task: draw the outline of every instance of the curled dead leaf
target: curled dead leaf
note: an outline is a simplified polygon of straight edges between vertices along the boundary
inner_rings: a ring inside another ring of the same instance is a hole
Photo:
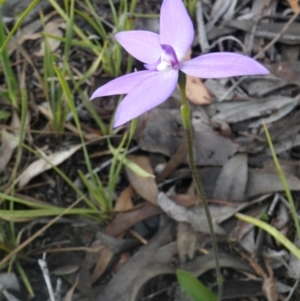
[[[20,187],[24,187],[31,179],[45,171],[51,169],[52,165],[56,166],[58,165],[70,157],[78,150],[83,146],[80,145],[76,145],[69,149],[70,150],[59,151],[48,156],[44,159],[39,159],[30,164],[21,174],[18,179],[19,181],[18,186]],[[47,164],[46,160],[50,162],[53,165]]]
[[[155,205],[157,204],[157,200],[158,190],[157,185],[154,178],[152,177],[142,177],[138,175],[129,168],[125,166],[126,173],[128,177],[129,181],[136,192],[140,195],[146,200]],[[133,162],[144,170],[149,174],[153,174],[153,171],[148,158],[149,157],[137,155],[128,155],[127,158],[128,159]]]
[[[11,134],[4,129],[1,132],[1,138],[0,157],[0,172],[4,170],[6,167],[12,156],[14,149],[17,147],[18,143],[18,139],[15,135]]]
[[[197,105],[206,105],[211,103],[211,97],[206,87],[203,83],[201,79],[188,75],[187,74],[186,81],[186,94],[189,101]]]
[[[65,27],[65,25],[61,20],[57,19],[54,20],[49,22],[45,25],[44,33],[49,34],[60,37],[64,36],[63,35],[63,33],[61,29]],[[46,44],[47,42],[51,52],[53,52],[57,50],[61,43],[61,41],[51,38],[44,38],[42,41],[40,50],[34,53],[36,56],[41,57],[44,55],[45,51]]]
[[[203,83],[201,79],[188,75],[186,75],[186,95],[189,101],[197,105],[211,104],[211,97],[206,87]],[[191,59],[192,50],[190,49],[183,59],[183,61],[185,61]]]
[[[294,13],[297,13],[299,10],[299,5],[298,0],[287,0],[287,1],[291,7]]]
[[[12,119],[10,125],[12,129],[10,133],[4,129],[1,130],[1,136],[0,157],[0,172],[4,170],[6,167],[12,156],[14,150],[17,146],[19,142],[19,140],[23,141],[25,136],[25,130],[26,130],[28,126],[30,121],[30,117],[29,113],[27,114],[26,119],[24,125],[23,135],[20,140],[20,129],[21,123],[21,122],[17,113],[14,111],[12,115]]]

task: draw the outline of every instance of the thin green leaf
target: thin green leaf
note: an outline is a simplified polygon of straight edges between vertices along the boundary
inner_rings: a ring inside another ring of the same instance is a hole
[[[76,14],[77,14],[83,18],[87,23],[89,23],[97,33],[103,40],[105,40],[107,36],[107,34],[103,25],[100,19],[99,20],[99,16],[96,17],[96,13],[91,11],[94,17],[94,19],[92,19],[89,15],[84,12],[79,10],[75,10]]]
[[[0,218],[4,220],[13,221],[21,221],[25,219],[32,219],[41,217],[52,216],[56,216],[61,214],[65,212],[66,208],[60,208],[56,207],[56,208],[43,209],[27,210],[13,210],[15,211],[7,210],[0,210]],[[80,208],[73,208],[71,209],[64,214],[67,215],[84,215],[82,216],[91,215],[95,215],[99,216],[100,212],[99,210]]]
[[[44,32],[40,34],[42,35],[40,36],[50,38],[61,42],[64,43],[68,42],[67,41],[66,37],[62,37],[45,32]],[[77,46],[86,48],[90,49],[91,44],[90,40],[88,43],[84,41],[81,41],[76,39],[72,39],[71,41],[71,45],[73,46]]]
[[[89,112],[92,116],[99,127],[103,135],[107,135],[107,129],[105,124],[97,113],[97,112],[94,108],[90,101],[86,97],[82,91],[79,91],[80,94],[84,105],[85,107]]]
[[[124,158],[122,157],[125,155],[118,153],[117,152],[114,148],[110,146],[110,150],[118,160],[122,161],[125,166],[127,167],[139,176],[142,177],[150,177],[155,178],[155,176],[153,174],[149,173],[143,169],[138,165],[132,161],[124,157]]]
[[[12,69],[11,64],[8,53],[7,48],[2,46],[1,48],[0,55],[0,62],[2,67],[6,85],[7,87],[7,100],[13,105],[14,109],[18,111],[18,97],[19,87],[17,83],[16,77]],[[4,23],[0,21],[0,45],[5,45],[5,41],[7,41],[7,39],[5,33]],[[0,11],[0,19],[2,19],[1,10]]]
[[[18,19],[14,26],[5,40],[2,45],[0,49],[0,54],[4,50],[7,45],[7,44],[11,38],[15,33],[20,26],[21,26],[23,22],[26,17],[38,3],[41,0],[33,0],[23,12]]]
[[[142,177],[148,177],[155,178],[155,176],[153,174],[149,173],[143,169],[138,165],[132,161],[126,158],[125,157],[123,163],[131,170],[139,176]]]
[[[106,197],[106,193],[105,192],[102,184],[98,178],[98,175],[94,174],[92,170],[91,161],[90,163],[89,155],[85,143],[81,127],[80,122],[70,89],[61,71],[56,67],[54,67],[56,73],[60,82],[68,104],[73,116],[82,144],[84,156],[87,168],[92,181],[94,185],[90,185],[87,180],[84,182],[87,188],[89,188],[91,192],[96,198],[102,206],[102,209],[110,210],[112,207],[111,199]],[[92,187],[97,187],[97,190],[92,189]],[[90,207],[94,207],[90,204],[89,205]]]
[[[11,195],[10,195],[3,193],[0,192],[0,199],[3,200],[13,202],[27,206],[31,208],[40,209],[48,209],[55,208],[55,206],[47,203],[41,202],[36,202],[28,200],[22,199],[18,197]]]
[[[11,113],[9,112],[0,110],[0,120],[5,119],[11,116]]]
[[[239,219],[245,222],[247,222],[256,226],[264,230],[274,237],[277,240],[283,245],[293,254],[299,259],[300,259],[300,249],[294,244],[286,237],[280,232],[275,228],[269,224],[260,220],[243,214],[237,213],[235,216]]]
[[[68,63],[69,55],[71,47],[71,43],[73,36],[74,16],[74,0],[70,0],[72,1],[65,1],[65,5],[67,6],[68,4],[70,5],[68,11],[69,9],[69,18],[67,19],[66,26],[66,41],[64,51],[63,62],[63,66],[64,74],[69,67]]]
[[[92,181],[91,182],[87,179],[86,178],[83,173],[79,170],[79,175],[83,183],[86,187],[91,195],[92,195],[103,211],[106,211],[111,209],[111,202],[108,202],[105,193],[102,183],[99,181],[95,181],[97,180],[93,178],[95,177],[91,177]],[[96,210],[96,206],[93,204],[91,204],[90,208],[95,208]]]
[[[73,29],[76,34],[84,41],[88,44],[90,45],[90,49],[98,56],[99,55],[101,55],[101,51],[99,50],[99,46],[94,45],[86,36],[80,28],[75,24],[73,24]],[[62,18],[63,18],[67,23],[69,18],[67,15],[61,7],[57,2],[56,0],[48,0]]]
[[[267,127],[265,123],[263,124],[266,136],[269,146],[273,159],[275,165],[285,191],[287,198],[289,202],[292,215],[294,222],[294,223],[299,240],[300,238],[300,224],[298,219],[297,212],[291,192],[287,181],[278,159],[273,145],[272,140]]]
[[[29,279],[25,271],[19,262],[20,261],[16,261],[15,264],[19,274],[29,294],[32,299],[34,296],[34,292]]]
[[[178,269],[176,272],[177,278],[181,286],[189,297],[193,299],[195,301],[217,301],[217,295],[216,295],[212,292],[202,283],[199,280],[189,273],[183,270]]]

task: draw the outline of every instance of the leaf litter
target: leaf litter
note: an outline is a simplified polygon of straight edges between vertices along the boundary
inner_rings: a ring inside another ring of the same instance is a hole
[[[292,292],[292,287],[299,276],[296,271],[300,262],[269,237],[263,239],[260,257],[248,260],[257,254],[258,242],[257,228],[234,219],[234,214],[239,211],[259,218],[268,211],[274,195],[280,194],[284,200],[283,189],[278,175],[273,165],[262,127],[263,121],[268,125],[276,151],[284,169],[287,181],[297,202],[299,198],[299,91],[300,68],[299,59],[299,18],[285,28],[293,13],[299,10],[298,1],[208,1],[197,2],[195,21],[196,35],[192,49],[192,57],[211,51],[231,51],[257,57],[271,72],[270,76],[245,78],[240,82],[234,79],[211,80],[188,78],[188,97],[192,103],[192,122],[194,131],[196,163],[208,197],[221,250],[220,261],[225,275],[224,298],[251,298],[255,300],[274,300],[293,292],[292,300],[299,300],[300,293],[297,287]],[[214,265],[203,208],[196,195],[188,195],[191,178],[188,168],[184,136],[180,115],[180,100],[175,90],[170,100],[141,118],[135,140],[139,150],[126,157],[151,175],[156,174],[156,178],[139,175],[126,166],[119,179],[116,190],[117,199],[105,226],[86,219],[76,219],[68,232],[66,225],[59,225],[59,230],[46,232],[43,236],[55,245],[67,241],[70,246],[83,246],[97,251],[81,253],[81,257],[68,254],[70,259],[63,267],[77,264],[74,273],[64,272],[71,284],[64,287],[65,300],[83,300],[90,297],[96,300],[143,300],[144,296],[156,301],[161,296],[180,301],[174,278],[170,280],[167,275],[173,275],[178,267],[188,270],[211,286]],[[31,143],[42,152],[52,165],[62,167],[73,179],[77,179],[77,170],[83,168],[81,147],[78,143],[79,131],[71,130],[72,120],[62,133],[49,134],[44,130],[49,128],[43,119],[33,108],[41,108],[45,101],[40,85],[27,69],[27,82],[32,94],[32,102],[24,136],[20,140],[18,114],[11,109],[13,118],[6,117],[1,122],[0,173],[9,175],[13,168],[15,152],[19,141]],[[75,201],[73,193],[65,193],[66,187],[45,160],[31,158],[24,152],[18,174],[18,188],[36,200],[65,207]],[[44,57],[41,20],[29,18],[9,46],[9,56],[18,64],[19,47],[24,47],[33,58],[38,70],[43,71],[39,59]],[[289,223],[290,211],[281,198],[270,223],[293,241],[293,226]],[[46,33],[63,37],[66,22],[51,12],[44,17]],[[69,62],[83,74],[85,66],[91,64],[91,53],[75,46]],[[96,153],[92,161],[96,168],[105,162],[105,155],[98,156],[96,150],[109,153],[104,141],[96,145],[92,141],[90,151]],[[157,19],[135,18],[141,30],[158,30]],[[97,128],[87,113],[82,119],[85,140]],[[96,105],[97,112],[106,118],[112,104],[99,101]],[[60,54],[64,46],[60,40],[48,39],[52,53]],[[139,12],[157,13],[160,5],[138,4]],[[109,3],[101,0],[100,18],[109,19]],[[49,260],[51,276],[55,280],[60,276],[55,274],[55,260]],[[109,173],[103,167],[99,175],[105,184]],[[39,250],[43,243],[40,238],[29,247]],[[85,93],[91,93],[90,82],[86,82]],[[96,77],[103,78],[109,76],[100,70]],[[41,180],[51,178],[52,187]],[[74,228],[83,239],[75,239]],[[86,20],[80,19],[82,27],[87,26]],[[143,237],[144,246],[136,237]],[[1,283],[6,291],[12,288]],[[53,114],[49,108],[45,114]],[[63,147],[57,147],[65,139]],[[269,49],[263,49],[271,42]],[[285,273],[279,272],[278,265]],[[30,132],[32,138],[25,137]]]

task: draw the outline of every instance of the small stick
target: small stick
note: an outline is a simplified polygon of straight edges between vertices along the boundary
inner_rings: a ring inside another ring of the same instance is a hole
[[[6,290],[2,284],[0,284],[0,291],[8,301],[21,301],[18,299]]]
[[[298,12],[294,14],[284,26],[278,34],[258,53],[254,56],[254,59],[256,59],[260,57],[263,54],[271,47],[272,47],[274,43],[276,43],[289,27],[295,20],[299,15],[300,13],[300,9]],[[228,97],[236,88],[245,78],[248,78],[245,76],[241,77],[240,77],[235,84],[231,86],[221,98],[220,101],[222,101]]]
[[[200,1],[198,1],[196,5],[196,16],[198,32],[198,40],[201,47],[202,53],[206,53],[208,52],[210,48],[206,33],[205,26],[203,18],[202,2]]]
[[[47,266],[46,257],[46,253],[43,254],[43,259],[39,259],[38,262],[39,265],[42,271],[46,285],[48,290],[49,296],[51,301],[56,301],[50,278],[49,271]]]
[[[274,45],[286,31],[289,27],[295,20],[299,15],[300,14],[300,10],[298,10],[298,12],[293,15],[289,20],[283,27],[280,32],[278,32],[276,36],[261,50],[254,56],[254,59],[256,59],[260,57],[265,52]]]

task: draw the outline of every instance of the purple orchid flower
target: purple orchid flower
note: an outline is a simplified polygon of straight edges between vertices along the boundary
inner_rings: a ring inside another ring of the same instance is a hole
[[[206,54],[187,61],[182,62],[182,60],[190,48],[194,38],[194,31],[192,22],[182,1],[180,0],[164,0],[161,7],[160,20],[160,35],[152,32],[137,30],[121,32],[117,33],[115,37],[122,46],[134,57],[144,63],[147,70],[133,73],[122,76],[102,86],[95,91],[91,97],[91,99],[98,97],[121,94],[127,94],[118,107],[115,116],[114,123],[114,127],[119,126],[139,116],[166,101],[175,89],[177,85],[179,70],[191,76],[202,78],[220,78],[245,75],[269,74],[268,70],[260,64],[252,59],[243,55],[225,52]]]

